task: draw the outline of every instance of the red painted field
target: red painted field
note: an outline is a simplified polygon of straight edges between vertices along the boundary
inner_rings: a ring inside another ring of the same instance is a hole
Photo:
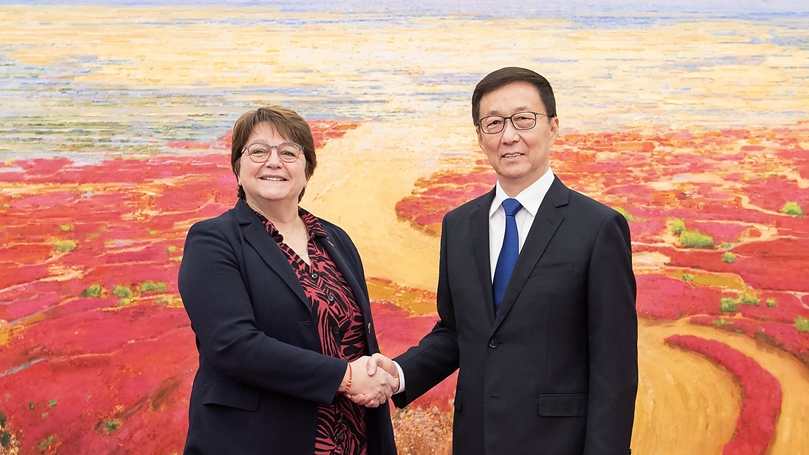
[[[64,159],[0,162],[0,213],[2,217],[0,259],[0,429],[1,455],[19,447],[21,454],[136,453],[172,453],[181,451],[186,425],[187,399],[197,362],[192,334],[175,283],[185,234],[192,222],[217,215],[232,206],[237,192],[227,157],[228,137],[213,144],[173,143],[198,155],[156,156],[145,159],[113,159],[86,166]],[[806,124],[780,130],[734,130],[692,134],[684,132],[571,135],[561,138],[552,157],[553,170],[570,186],[623,211],[631,223],[639,289],[638,312],[646,320],[680,320],[742,335],[794,357],[809,367],[809,257],[809,223],[793,207],[809,210],[809,152],[799,147],[809,130]],[[432,327],[436,317],[430,310],[434,294],[372,277],[369,281],[380,340],[384,352],[393,356],[410,346]],[[486,162],[480,162],[471,173],[440,173],[418,182],[411,195],[396,204],[397,216],[429,235],[437,236],[444,212],[490,189],[495,180]],[[447,430],[454,384],[451,379],[425,396],[410,413],[399,415],[399,422],[418,421]],[[325,122],[312,124],[318,141],[337,139],[356,124]]]

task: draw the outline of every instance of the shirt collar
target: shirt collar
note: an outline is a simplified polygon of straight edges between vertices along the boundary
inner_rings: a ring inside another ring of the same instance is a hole
[[[535,217],[542,202],[550,187],[554,180],[554,175],[552,171],[549,167],[545,174],[518,194],[515,198],[531,215]],[[501,205],[503,201],[509,197],[502,188],[498,179],[495,189],[495,195],[489,210],[489,216],[490,218]]]
[[[310,238],[317,237],[323,237],[328,238],[327,234],[323,228],[318,218],[311,214],[303,208],[298,207],[298,213],[305,225],[309,234]],[[268,233],[278,242],[283,242],[283,237],[271,221],[258,212],[254,210],[253,211],[260,219]]]

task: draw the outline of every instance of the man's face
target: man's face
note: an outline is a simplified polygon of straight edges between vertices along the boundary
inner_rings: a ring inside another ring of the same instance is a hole
[[[513,197],[539,179],[549,169],[549,150],[558,134],[558,118],[549,119],[543,115],[537,115],[535,128],[517,131],[511,121],[506,120],[503,131],[495,134],[484,134],[479,127],[477,131],[479,144],[497,175],[500,184],[508,195]],[[479,119],[492,115],[508,117],[516,113],[527,112],[546,113],[538,91],[532,84],[525,82],[514,82],[484,95],[481,99],[479,114]]]

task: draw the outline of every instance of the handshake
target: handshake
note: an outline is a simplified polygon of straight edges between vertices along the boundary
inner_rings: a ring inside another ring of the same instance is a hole
[[[371,356],[364,356],[350,363],[339,389],[345,396],[358,405],[374,408],[384,403],[399,390],[400,384],[398,369],[392,360],[378,353]]]

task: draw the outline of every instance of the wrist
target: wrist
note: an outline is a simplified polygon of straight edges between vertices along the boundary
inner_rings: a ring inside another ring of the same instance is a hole
[[[343,380],[338,390],[339,392],[348,393],[351,387],[353,379],[353,369],[351,363],[349,362],[346,369]]]

